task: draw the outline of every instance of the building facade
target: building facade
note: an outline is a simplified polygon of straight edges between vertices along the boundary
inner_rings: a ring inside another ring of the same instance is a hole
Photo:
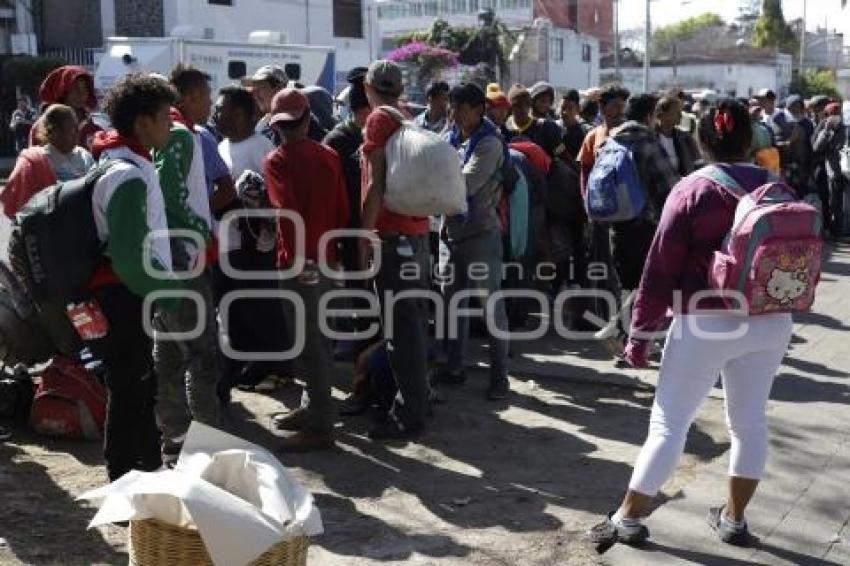
[[[177,34],[219,41],[246,42],[252,31],[271,31],[290,43],[336,47],[337,70],[342,76],[351,67],[368,64],[378,51],[377,20],[370,0],[43,0],[45,7],[42,17],[44,30],[41,44],[48,53],[61,48],[102,48],[105,38],[112,36],[147,37],[162,37]]]
[[[551,26],[548,20],[538,19],[534,26],[524,30],[520,47],[510,62],[510,81],[530,85],[542,80],[549,82],[558,90],[577,89],[586,89],[599,84],[600,68],[600,42],[596,38],[567,29]]]

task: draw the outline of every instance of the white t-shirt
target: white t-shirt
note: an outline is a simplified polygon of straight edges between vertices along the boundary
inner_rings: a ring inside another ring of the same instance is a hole
[[[674,140],[672,137],[668,137],[660,133],[659,132],[658,138],[675,172],[679,170],[679,160],[676,152]]]
[[[223,140],[219,145],[219,153],[230,171],[232,177],[236,183],[242,174],[248,170],[252,171],[260,175],[264,173],[263,163],[266,156],[276,149],[272,142],[265,136],[259,133],[255,133],[248,138],[239,142],[232,142],[228,139]],[[236,221],[230,224],[229,235],[230,244],[228,251],[241,249],[241,236]]]
[[[234,181],[238,179],[244,171],[251,170],[261,175],[263,174],[263,162],[267,154],[275,150],[274,144],[265,136],[255,132],[253,135],[242,141],[234,143],[226,139],[219,144],[219,152],[222,158],[229,168]]]

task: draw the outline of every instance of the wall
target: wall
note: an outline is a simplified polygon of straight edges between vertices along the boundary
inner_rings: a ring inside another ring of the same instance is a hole
[[[163,0],[114,0],[115,20],[115,33],[120,36],[143,37],[162,37],[165,33],[163,14]],[[170,4],[188,4],[188,0],[165,0]]]
[[[370,55],[378,53],[378,44],[373,44],[371,50],[369,39],[335,38],[333,34],[332,3],[328,0],[233,0],[233,6],[210,5],[207,0],[165,0],[164,13],[164,28],[167,35],[176,27],[189,25],[198,28],[202,38],[206,28],[211,29],[215,40],[246,42],[251,31],[262,30],[285,31],[290,43],[333,46],[337,48],[337,68],[340,73],[355,66],[368,64]],[[364,36],[378,29],[368,0],[364,0]],[[374,33],[374,42],[379,40],[379,33]]]
[[[385,36],[427,29],[437,17],[444,19],[456,26],[478,26],[478,10],[490,6],[498,18],[512,28],[521,28],[531,24],[534,17],[531,0],[479,0],[471,2],[467,0],[381,0],[374,3],[379,15],[381,34]]]
[[[42,44],[45,49],[98,47],[101,45],[101,24],[99,4],[99,0],[43,0],[43,15]]]
[[[557,90],[566,90],[571,88],[584,89],[599,84],[599,43],[596,38],[569,30],[558,28],[539,27],[523,30],[526,38],[522,48],[510,65],[510,83],[516,82],[529,86],[539,81],[549,81]],[[590,50],[590,61],[583,61],[584,45]],[[559,59],[560,53],[559,42],[563,43],[563,58]]]
[[[614,0],[535,0],[534,11],[535,17],[542,17],[550,19],[556,27],[568,28],[597,38],[600,42],[600,47],[603,53],[608,51],[613,40],[613,28]],[[573,13],[578,15],[577,22],[573,17]],[[571,11],[571,2],[574,6]]]
[[[690,90],[712,89],[722,93],[738,96],[750,96],[762,88],[769,88],[775,91],[781,96],[786,93],[790,79],[790,69],[786,79],[785,73],[780,70],[781,65],[768,63],[714,63],[706,64],[681,65],[677,67],[675,75],[672,66],[652,66],[650,74],[650,89],[654,91],[662,90],[675,86]],[[639,68],[621,68],[622,83],[633,92],[643,92],[643,70]],[[600,72],[605,75],[613,72],[613,69],[604,69]]]
[[[600,43],[598,39],[589,35],[579,34],[571,30],[553,29],[551,33],[551,40],[562,39],[564,44],[564,55],[563,60],[558,61],[556,52],[550,41],[548,74],[549,80],[556,88],[567,89],[586,89],[599,84],[599,69]],[[582,61],[586,49],[589,49],[590,61]]]

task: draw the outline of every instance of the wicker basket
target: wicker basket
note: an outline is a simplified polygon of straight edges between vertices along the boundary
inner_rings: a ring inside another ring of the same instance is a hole
[[[214,566],[197,530],[170,525],[154,519],[130,522],[129,551],[129,565],[134,566]],[[309,541],[306,536],[277,543],[252,562],[249,566],[306,566]]]

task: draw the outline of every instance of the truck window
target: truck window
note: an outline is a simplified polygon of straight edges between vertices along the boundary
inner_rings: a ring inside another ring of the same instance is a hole
[[[229,79],[234,80],[239,80],[243,78],[247,75],[247,64],[243,61],[230,61],[228,64],[228,75]]]
[[[284,69],[287,76],[290,80],[297,81],[301,79],[301,64],[289,63],[291,64],[286,64]]]

